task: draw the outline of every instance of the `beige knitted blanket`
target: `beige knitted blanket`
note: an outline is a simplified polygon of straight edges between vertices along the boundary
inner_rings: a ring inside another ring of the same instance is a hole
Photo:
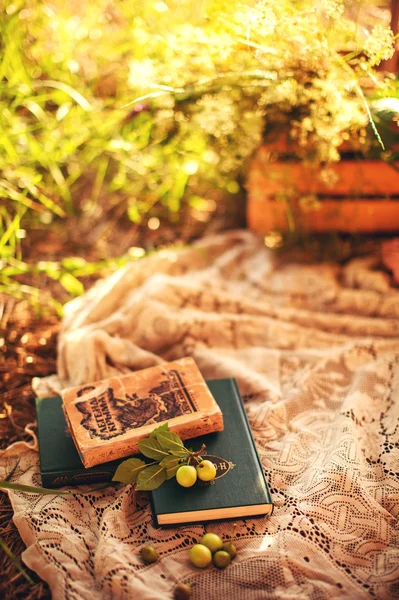
[[[99,600],[158,600],[171,598],[177,580],[192,584],[194,600],[226,600],[365,598],[399,599],[399,290],[391,286],[388,275],[376,270],[377,258],[355,260],[342,268],[332,264],[303,265],[278,261],[251,232],[231,232],[206,239],[180,251],[164,251],[131,264],[96,284],[86,295],[68,304],[59,339],[58,376],[42,382],[41,393],[81,383],[191,355],[206,378],[236,377],[276,506],[273,517],[237,520],[237,557],[226,570],[199,570],[189,564],[187,549],[208,529],[228,537],[231,523],[189,526],[166,530],[153,528],[147,497],[143,496],[135,508],[130,487],[117,486],[72,497],[11,493],[15,522],[27,546],[23,561],[50,584],[54,599]],[[1,478],[21,459],[12,480],[40,486],[37,453],[20,444],[9,449],[1,460]],[[140,561],[140,549],[151,542],[157,548],[160,559],[147,567]]]

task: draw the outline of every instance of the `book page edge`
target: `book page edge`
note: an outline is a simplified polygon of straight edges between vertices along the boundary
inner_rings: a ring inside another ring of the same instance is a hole
[[[200,521],[236,518],[243,518],[253,516],[261,516],[272,515],[274,506],[271,504],[261,504],[259,505],[248,505],[241,507],[233,507],[222,509],[219,508],[184,512],[180,513],[161,513],[156,515],[157,520],[159,525],[170,525],[184,523],[188,523]]]

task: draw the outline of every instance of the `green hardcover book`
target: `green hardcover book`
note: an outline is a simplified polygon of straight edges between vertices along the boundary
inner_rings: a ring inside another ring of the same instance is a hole
[[[222,410],[225,427],[223,431],[201,436],[184,444],[196,450],[200,448],[203,442],[206,446],[207,458],[213,462],[217,469],[216,479],[210,483],[198,482],[192,488],[183,488],[173,478],[165,482],[157,489],[153,491],[151,499],[154,520],[157,526],[173,526],[183,524],[258,516],[272,514],[273,503],[256,448],[238,388],[234,379],[207,380],[208,387]]]
[[[36,405],[41,478],[43,487],[54,488],[69,485],[76,485],[105,482],[110,482],[121,459],[86,469],[82,463],[68,428],[62,407],[62,401],[61,397],[36,398]]]

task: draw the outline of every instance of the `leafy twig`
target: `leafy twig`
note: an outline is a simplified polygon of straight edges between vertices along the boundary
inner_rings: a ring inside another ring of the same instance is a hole
[[[179,467],[185,464],[198,463],[206,448],[204,443],[198,451],[192,451],[186,448],[178,435],[170,431],[167,422],[154,430],[149,437],[142,440],[138,443],[140,452],[146,457],[154,460],[149,463],[137,458],[132,458],[122,462],[118,467],[113,478],[113,481],[134,485],[134,489],[138,491],[151,491],[156,489],[166,481],[174,477]]]

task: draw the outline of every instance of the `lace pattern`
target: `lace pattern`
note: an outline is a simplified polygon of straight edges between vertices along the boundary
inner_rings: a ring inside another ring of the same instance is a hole
[[[39,382],[42,393],[132,369],[137,369],[189,355],[194,357],[206,378],[233,377],[237,379],[276,506],[273,517],[237,520],[237,557],[224,572],[211,567],[201,572],[190,565],[187,550],[207,529],[229,537],[232,525],[225,522],[168,529],[154,529],[146,495],[133,497],[130,487],[116,486],[94,492],[82,487],[72,496],[42,496],[10,492],[16,524],[27,546],[22,559],[50,584],[54,599],[134,599],[153,600],[171,598],[176,581],[191,582],[194,600],[229,598],[236,600],[287,599],[374,598],[390,600],[399,597],[399,291],[391,285],[387,275],[377,270],[376,260],[357,260],[342,268],[332,265],[278,264],[257,237],[247,232],[232,232],[207,239],[181,251],[165,253],[128,265],[67,306],[59,342],[58,377]],[[0,477],[11,470],[19,456],[20,462],[12,480],[40,485],[37,453],[21,444],[10,447],[1,460]],[[156,564],[145,566],[140,559],[140,549],[151,542],[161,556]]]

